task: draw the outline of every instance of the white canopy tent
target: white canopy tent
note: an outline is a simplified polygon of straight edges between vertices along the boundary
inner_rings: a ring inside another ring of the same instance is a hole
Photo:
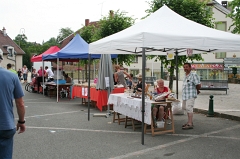
[[[187,19],[181,16],[174,12],[165,5],[145,19],[130,27],[124,30],[89,44],[89,54],[142,54],[143,63],[142,66],[142,70],[144,70],[146,65],[145,61],[146,61],[145,56],[146,54],[153,55],[163,55],[165,51],[169,52],[173,52],[177,55],[180,53],[186,53],[188,49],[192,49],[193,53],[210,52],[240,52],[240,36],[210,28]],[[142,144],[144,144],[144,135],[143,131],[144,117],[145,108],[144,105],[145,101],[143,93],[142,101]],[[145,71],[142,72],[143,77],[145,77]],[[142,82],[145,83],[145,78],[143,78]],[[144,87],[142,91],[145,92],[145,88]],[[178,62],[176,57],[176,63]]]

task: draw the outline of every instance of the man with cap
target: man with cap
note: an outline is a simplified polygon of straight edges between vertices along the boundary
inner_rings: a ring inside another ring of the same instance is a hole
[[[0,68],[0,72],[1,76],[0,81],[1,85],[0,98],[0,147],[0,158],[12,158],[13,148],[13,137],[17,130],[18,134],[24,132],[25,130],[25,122],[24,118],[25,114],[25,109],[23,99],[22,97],[24,96],[23,90],[20,82],[17,75],[1,67]],[[13,109],[13,99],[15,99],[15,102],[17,110],[18,120],[17,125],[15,125]],[[3,59],[3,55],[4,54],[0,53],[0,64]]]
[[[12,65],[9,63],[7,65],[7,70],[8,70],[16,74],[18,73],[16,71],[12,69]]]

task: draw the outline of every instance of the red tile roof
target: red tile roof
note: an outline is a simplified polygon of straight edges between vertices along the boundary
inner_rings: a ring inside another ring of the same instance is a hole
[[[10,46],[14,47],[15,52],[19,55],[22,55],[26,53],[6,34],[5,36],[4,33],[1,29],[0,31],[0,49],[2,50],[4,54],[8,54],[7,47]]]

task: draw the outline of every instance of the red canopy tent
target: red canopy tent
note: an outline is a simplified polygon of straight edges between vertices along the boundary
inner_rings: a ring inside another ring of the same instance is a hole
[[[42,60],[42,55],[52,54],[57,52],[61,49],[57,46],[51,46],[50,48],[43,53],[37,56],[33,56],[31,59],[31,62],[41,62]]]

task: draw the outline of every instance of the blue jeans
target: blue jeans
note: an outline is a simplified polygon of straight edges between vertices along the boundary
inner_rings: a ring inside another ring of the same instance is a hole
[[[9,130],[0,130],[0,158],[3,159],[12,159],[13,149],[13,137],[16,132],[16,128]]]
[[[23,78],[25,82],[27,79],[27,74],[23,74]]]

